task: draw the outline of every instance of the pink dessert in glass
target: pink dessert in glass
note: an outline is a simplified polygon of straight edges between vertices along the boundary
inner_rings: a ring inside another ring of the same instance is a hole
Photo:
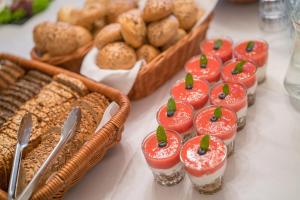
[[[247,106],[248,108],[247,101],[247,91],[246,87],[239,83],[232,83],[226,82],[228,83],[220,83],[216,85],[211,89],[210,94],[210,102],[212,105],[219,106],[227,107],[235,111],[237,115],[238,119],[238,130],[241,130],[246,124]]]
[[[209,136],[209,145],[206,150],[201,147],[204,140],[207,141],[207,135],[197,136],[187,141],[183,146],[180,154],[180,158],[183,163],[191,181],[196,189],[201,193],[207,194],[211,194],[216,192],[221,189],[223,176],[225,171],[227,162],[226,158],[227,156],[227,151],[226,146],[222,140],[214,136]]]
[[[142,147],[143,153],[146,160],[153,173],[155,181],[160,184],[164,186],[171,186],[176,184],[180,182],[184,177],[184,172],[183,165],[180,161],[180,152],[182,141],[181,137],[177,132],[170,130],[166,130],[160,126],[156,131],[152,132],[143,140]],[[157,135],[162,133],[157,132],[164,132],[164,138],[162,142],[161,137]]]
[[[222,80],[225,82],[241,83],[242,84],[247,88],[248,104],[249,107],[255,103],[256,90],[257,86],[256,69],[256,65],[248,61],[235,59],[232,59],[224,64],[224,66],[222,70]]]
[[[234,151],[234,144],[237,131],[237,117],[236,113],[232,110],[225,107],[209,106],[200,110],[196,115],[194,119],[194,126],[196,130],[198,135],[203,135],[207,134],[210,135],[215,136],[223,140],[223,141],[227,147],[227,152],[229,157]]]
[[[161,125],[167,129],[176,131],[180,134],[184,142],[190,138],[196,135],[193,126],[193,118],[194,110],[192,106],[186,103],[182,102],[175,101],[173,98],[169,98],[168,104],[162,106],[157,113],[157,122]],[[175,109],[167,109],[171,107]],[[172,103],[172,106],[168,106],[171,105]]]
[[[190,59],[185,65],[185,70],[187,73],[191,73],[195,79],[202,79],[206,80],[211,83],[219,82],[220,78],[220,71],[222,66],[222,62],[219,58],[209,55],[207,55],[207,56],[203,54],[203,55],[196,56]]]
[[[233,43],[231,39],[229,38],[224,37],[222,38],[208,39],[203,41],[200,46],[201,52],[204,54],[208,55],[212,55],[216,57],[219,57],[222,61],[224,63],[229,60],[232,59],[233,49]]]
[[[204,80],[194,80],[191,74],[187,74],[185,80],[178,81],[171,89],[171,95],[176,101],[180,101],[185,102],[192,105],[193,106],[195,110],[202,108],[208,102],[208,98],[209,86],[208,82]]]
[[[266,77],[266,73],[268,57],[268,44],[266,41],[262,40],[246,40],[248,41],[243,41],[239,43],[238,43],[234,49],[234,56],[239,59],[248,60],[256,64],[257,68],[257,75],[258,83],[263,83]]]

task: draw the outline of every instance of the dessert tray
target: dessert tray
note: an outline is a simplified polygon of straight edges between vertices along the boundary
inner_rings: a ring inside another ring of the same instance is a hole
[[[46,172],[42,183],[33,194],[32,199],[61,199],[64,193],[80,180],[85,174],[90,169],[102,159],[107,150],[111,148],[120,141],[124,123],[129,113],[130,105],[128,98],[115,89],[94,82],[77,74],[39,62],[27,60],[10,54],[0,53],[0,59],[3,63],[0,71],[1,79],[5,78],[10,80],[4,84],[1,81],[1,108],[3,113],[4,104],[10,105],[5,112],[7,116],[1,114],[0,127],[2,131],[0,136],[2,139],[0,159],[0,199],[7,199],[7,195],[6,191],[9,177],[10,165],[12,159],[14,148],[15,135],[20,119],[21,115],[29,111],[33,114],[33,131],[28,148],[22,160],[22,168],[24,172],[25,183],[29,181],[33,174],[40,166],[40,162],[47,158],[47,154],[57,139],[55,133],[60,126],[58,120],[63,117],[65,110],[74,106],[81,107],[82,115],[81,121],[77,133],[68,146],[57,158],[55,162]],[[103,124],[104,116],[110,102],[115,102],[119,106],[115,114],[98,130],[96,129],[100,122]],[[8,78],[8,74],[15,75],[15,78]],[[12,89],[15,96],[8,95]],[[56,123],[57,120],[56,129],[53,125]],[[34,96],[29,95],[35,92]],[[42,117],[43,112],[46,116]],[[16,91],[23,88],[24,90]],[[9,73],[13,71],[17,73]],[[49,108],[49,112],[45,111]],[[50,126],[49,132],[47,131]]]

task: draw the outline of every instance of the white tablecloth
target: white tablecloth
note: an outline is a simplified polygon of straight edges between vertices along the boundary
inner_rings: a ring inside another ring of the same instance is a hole
[[[133,103],[131,113],[128,120],[121,144],[110,150],[101,163],[92,170],[72,189],[66,195],[67,200],[81,199],[88,200],[110,199],[115,200],[130,200],[134,199],[157,200],[169,199],[176,200],[186,199],[233,200],[283,200],[300,200],[300,114],[291,105],[288,97],[283,87],[283,81],[286,69],[288,65],[291,51],[290,33],[265,34],[258,29],[258,12],[257,5],[240,6],[222,2],[218,5],[208,36],[228,35],[237,40],[253,38],[264,38],[270,43],[270,55],[267,81],[258,87],[256,104],[249,109],[246,128],[240,132],[237,138],[235,155],[230,157],[225,177],[225,182],[223,190],[212,196],[199,195],[191,186],[188,178],[178,185],[173,187],[162,187],[153,182],[153,177],[144,160],[140,146],[141,142],[145,135],[156,128],[155,114],[160,105],[167,101],[170,86],[177,80],[185,75],[180,73],[149,97]],[[24,26],[20,27],[6,26],[0,28],[0,51],[6,51],[28,57],[32,46],[31,33],[32,27],[37,23],[46,19],[55,19],[55,13],[61,4],[69,2],[80,4],[80,1],[57,1],[53,2],[51,8],[44,13],[34,18]]]

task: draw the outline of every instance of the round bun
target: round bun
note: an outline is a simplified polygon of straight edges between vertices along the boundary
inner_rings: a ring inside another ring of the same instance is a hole
[[[121,32],[125,42],[135,48],[138,48],[143,45],[145,39],[146,33],[146,26],[141,16],[141,12],[139,10],[135,9],[130,11],[129,11],[120,15],[118,21],[121,25]]]
[[[74,26],[73,28],[76,33],[77,37],[78,48],[79,47],[81,47],[86,45],[92,41],[93,39],[93,38],[90,32],[86,29],[80,26]]]
[[[196,3],[195,0],[174,0],[174,5],[173,12],[179,21],[180,25],[180,29],[181,28],[187,31],[191,29],[195,24],[198,18],[198,8]]]
[[[114,23],[106,26],[96,35],[94,43],[95,45],[99,50],[106,45],[110,43],[122,40],[121,29],[121,25],[117,23]]]
[[[160,54],[160,51],[154,47],[150,45],[144,44],[146,45],[144,45],[138,49],[137,54],[138,60],[143,59],[147,62],[145,63],[149,63],[156,57]]]
[[[104,18],[100,19],[99,19],[94,22],[93,32],[94,36],[98,34],[106,25],[106,19]]]
[[[118,18],[119,15],[123,13],[132,9],[137,8],[137,4],[135,0],[110,0],[110,1],[107,6],[107,13],[108,21],[111,23],[117,22]]]
[[[50,22],[43,22],[34,27],[33,32],[33,39],[35,44],[35,48],[38,52],[43,53],[45,53],[47,51],[46,47],[45,34],[48,26],[50,26],[49,23]]]
[[[114,42],[116,43],[111,43],[107,45],[99,51],[96,62],[99,67],[103,69],[122,69],[126,70],[132,68],[136,62],[136,55],[134,49],[127,45],[123,42]]]
[[[74,25],[78,25],[83,27],[91,31],[93,27],[93,23],[97,20],[103,18],[106,14],[106,7],[100,4],[88,4],[82,9],[78,9],[70,7],[63,7],[59,10],[57,20],[58,18],[58,21],[66,22]]]
[[[177,32],[176,36],[170,41],[165,45],[163,46],[163,50],[165,50],[169,48],[171,46],[175,44],[182,38],[187,35],[186,31],[182,29],[178,29]]]
[[[173,30],[177,30],[179,27],[179,23],[176,17],[172,15],[170,15],[170,16],[161,20],[157,22],[153,22],[149,24],[147,34],[149,43],[156,47],[161,47],[168,43],[169,42],[176,36],[177,32]]]
[[[42,44],[38,44],[35,46],[42,47],[43,47],[44,53],[48,52],[50,56],[59,56],[69,54],[75,51],[78,47],[77,37],[76,32],[74,29],[74,27],[66,23],[60,22],[53,23],[51,22],[47,22],[38,25],[35,27],[34,36],[36,42],[39,43],[41,39],[43,42]]]
[[[164,18],[168,16],[172,13],[173,5],[173,0],[147,0],[145,6],[143,10],[143,18],[145,22],[150,22],[157,21]]]

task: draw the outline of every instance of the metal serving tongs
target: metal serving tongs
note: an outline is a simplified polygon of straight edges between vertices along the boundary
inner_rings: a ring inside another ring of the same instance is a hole
[[[14,158],[13,163],[12,171],[11,173],[8,191],[8,200],[12,200],[16,198],[17,191],[18,187],[17,188],[18,184],[19,180],[18,180],[20,172],[20,165],[22,157],[23,150],[28,146],[29,139],[32,131],[32,117],[30,113],[26,113],[23,117],[21,121],[20,127],[18,131],[17,141]]]
[[[52,151],[49,156],[42,165],[29,183],[22,192],[16,199],[19,200],[29,200],[32,194],[35,190],[39,183],[40,179],[45,171],[49,165],[53,160],[60,152],[63,148],[66,143],[73,137],[76,131],[77,127],[80,122],[81,115],[81,111],[80,108],[76,107],[69,113],[68,117],[64,123],[61,133],[61,137],[58,143]]]

